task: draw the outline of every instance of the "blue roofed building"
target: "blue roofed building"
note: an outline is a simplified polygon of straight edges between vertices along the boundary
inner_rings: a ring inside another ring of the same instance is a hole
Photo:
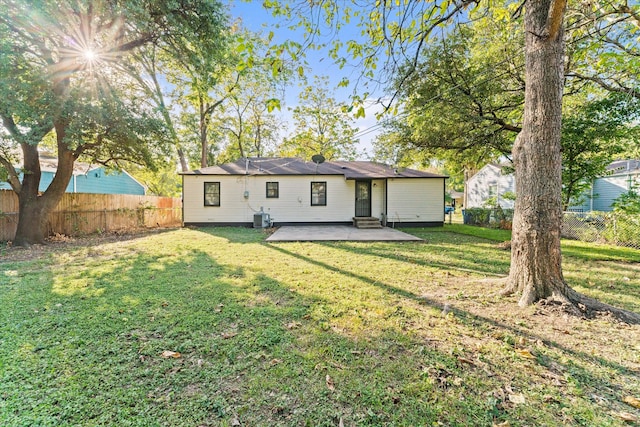
[[[144,186],[129,174],[125,171],[109,170],[102,166],[92,165],[75,162],[73,174],[65,192],[72,193],[117,194],[145,195],[146,190]],[[40,152],[41,176],[39,191],[44,192],[51,183],[57,170],[57,157]],[[5,189],[10,190],[11,188],[8,182],[0,182],[0,190]]]

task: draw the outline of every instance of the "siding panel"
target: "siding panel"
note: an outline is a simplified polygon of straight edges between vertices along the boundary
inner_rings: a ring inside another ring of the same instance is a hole
[[[444,222],[444,179],[435,178],[433,179],[389,179],[387,185],[388,197],[388,222],[392,223],[415,222]]]
[[[351,221],[354,211],[354,181],[347,181],[340,176],[210,176],[185,175],[183,188],[184,206],[184,223],[247,223],[253,221],[253,215],[262,209],[271,215],[274,222],[338,222]],[[221,207],[205,207],[203,198],[204,182],[221,182]],[[327,206],[311,206],[311,182],[327,182]],[[266,198],[266,182],[279,182],[279,198]],[[244,197],[246,190],[248,197]]]

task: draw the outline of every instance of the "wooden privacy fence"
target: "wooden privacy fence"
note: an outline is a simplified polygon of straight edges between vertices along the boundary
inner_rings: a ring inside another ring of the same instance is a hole
[[[177,198],[149,196],[110,194],[65,193],[57,207],[48,217],[48,231],[50,235],[57,233],[72,236],[87,234],[147,228],[180,226],[182,219],[181,199]],[[17,229],[19,207],[18,198],[12,190],[0,190],[0,241],[13,240]]]

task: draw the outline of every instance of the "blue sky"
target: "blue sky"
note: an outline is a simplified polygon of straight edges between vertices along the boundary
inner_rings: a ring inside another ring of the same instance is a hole
[[[280,43],[290,40],[301,42],[304,36],[302,30],[292,30],[288,28],[288,24],[273,17],[270,12],[264,9],[261,1],[234,1],[229,4],[232,19],[240,18],[244,27],[254,32],[261,32],[265,35],[272,31],[274,35],[273,43]],[[347,103],[354,90],[353,84],[346,88],[337,88],[338,83],[345,77],[354,82],[361,71],[348,64],[342,69],[329,58],[326,51],[306,50],[306,59],[308,64],[307,75],[308,81],[312,82],[314,76],[327,76],[330,82],[330,86],[335,87],[333,94],[337,101]],[[300,90],[296,84],[286,89],[285,98],[285,105],[280,113],[283,119],[292,125],[291,115],[287,108],[295,107],[297,103],[297,97]],[[377,105],[367,106],[365,118],[356,120],[355,126],[361,130],[369,129],[377,124],[375,113],[381,110],[381,106]],[[373,154],[371,143],[378,132],[371,132],[361,137],[359,151],[366,151],[369,156]],[[339,36],[343,41],[350,39],[359,39],[358,31],[355,27],[342,30]],[[376,93],[375,96],[381,96],[381,93]],[[331,39],[327,38],[323,42],[327,42]],[[366,155],[362,159],[366,159]]]

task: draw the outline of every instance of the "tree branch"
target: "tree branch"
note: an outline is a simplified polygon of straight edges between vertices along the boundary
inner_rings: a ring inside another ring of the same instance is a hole
[[[566,76],[593,82],[605,89],[612,92],[623,93],[627,94],[635,98],[640,99],[640,91],[634,88],[630,88],[623,85],[619,82],[616,82],[618,86],[613,85],[606,80],[600,77],[591,76],[587,76],[576,72],[568,73]]]
[[[21,191],[22,187],[19,176],[15,168],[12,163],[8,159],[3,156],[0,156],[0,164],[7,170],[8,174],[8,181],[14,192],[18,195]]]

